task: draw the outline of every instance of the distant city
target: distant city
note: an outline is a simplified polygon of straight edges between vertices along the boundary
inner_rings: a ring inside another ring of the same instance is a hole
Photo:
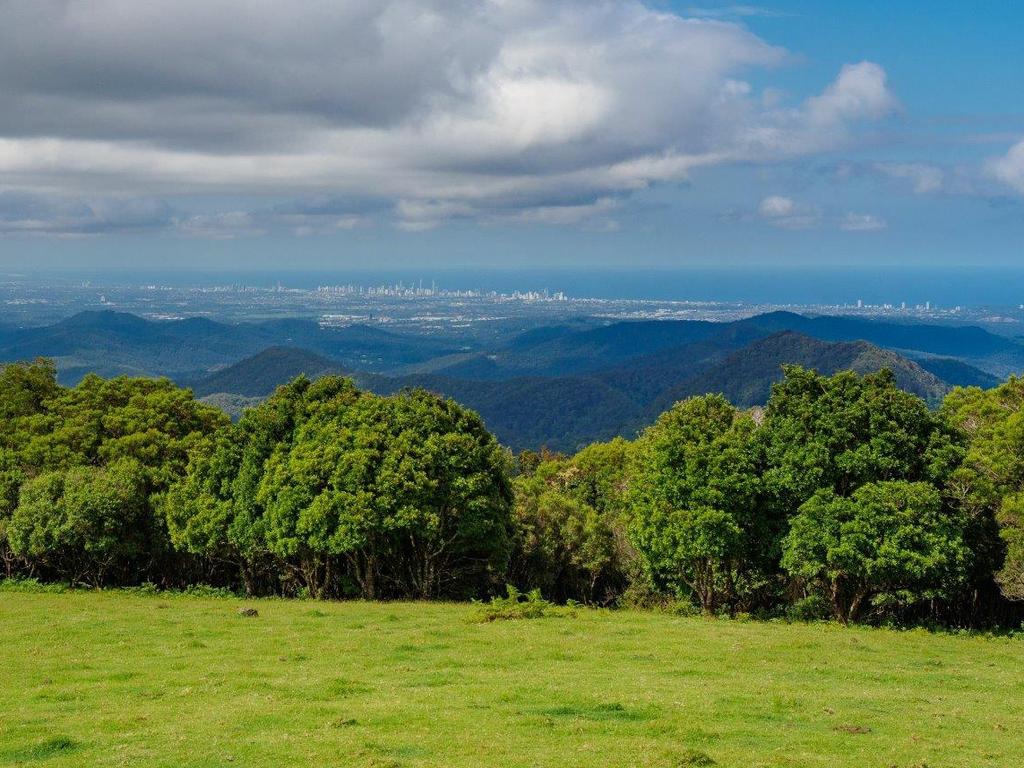
[[[1024,320],[1024,305],[1005,308],[941,306],[930,301],[918,302],[871,303],[855,298],[846,303],[792,303],[578,297],[560,289],[500,290],[449,288],[432,279],[375,284],[352,282],[301,287],[281,282],[269,285],[239,284],[182,285],[170,283],[145,282],[7,278],[0,281],[0,322],[9,325],[44,325],[84,310],[101,309],[128,312],[152,319],[170,320],[198,316],[237,322],[289,317],[315,319],[327,327],[360,324],[390,327],[407,333],[426,334],[441,331],[476,339],[583,317],[622,320],[688,319],[726,322],[777,310],[814,314],[834,314],[978,324],[1013,334]]]

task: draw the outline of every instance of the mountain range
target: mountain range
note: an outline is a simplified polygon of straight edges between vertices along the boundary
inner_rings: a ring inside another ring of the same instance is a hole
[[[505,339],[488,349],[473,349],[442,337],[403,335],[368,326],[325,327],[311,320],[278,320],[259,323],[226,324],[204,318],[159,322],[115,312],[86,312],[45,328],[0,328],[0,362],[48,356],[56,361],[62,382],[73,383],[90,371],[105,375],[166,375],[229,411],[239,412],[296,375],[346,374],[371,391],[386,393],[419,386],[451,397],[480,412],[491,429],[512,449],[544,446],[569,451],[592,441],[634,434],[679,398],[719,391],[741,408],[765,403],[785,364],[799,364],[829,374],[842,370],[865,372],[891,368],[900,386],[935,405],[952,386],[994,386],[1002,375],[1024,369],[1024,343],[977,328],[889,322],[843,317],[809,317],[780,311],[733,322],[683,321],[576,322],[534,329]]]
[[[385,394],[417,386],[446,395],[478,411],[498,437],[513,449],[542,446],[570,452],[590,442],[620,435],[631,436],[679,398],[710,392],[720,392],[741,408],[765,403],[773,383],[781,378],[783,364],[797,364],[831,374],[845,369],[867,374],[885,367],[893,371],[900,387],[936,405],[954,384],[994,385],[997,378],[959,362],[943,363],[955,375],[954,381],[944,380],[923,365],[897,353],[863,341],[827,342],[792,331],[781,331],[747,342],[740,334],[728,334],[629,357],[612,366],[568,374],[478,378],[454,376],[451,366],[437,373],[416,373],[392,376],[348,370],[313,352],[275,347],[220,371],[194,384],[197,394],[222,398],[227,391],[250,398],[268,395],[276,385],[302,373],[312,377],[332,373],[350,375],[366,389]]]

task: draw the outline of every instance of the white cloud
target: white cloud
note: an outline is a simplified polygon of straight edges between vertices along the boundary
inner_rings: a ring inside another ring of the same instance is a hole
[[[767,223],[773,226],[788,229],[806,229],[816,226],[820,220],[820,211],[814,206],[797,202],[789,197],[778,195],[774,195],[763,198],[758,208],[758,215]]]
[[[772,218],[791,215],[797,206],[791,198],[775,195],[764,198],[761,202],[758,209],[761,216],[767,218]]]
[[[909,182],[915,194],[932,194],[942,192],[945,187],[945,171],[939,167],[924,163],[878,163],[873,167],[879,172],[888,177]]]
[[[788,109],[775,92],[757,92],[747,74],[784,64],[789,55],[736,24],[710,18],[684,18],[627,0],[310,0],[286,5],[268,0],[156,0],[5,0],[0,46],[0,182],[6,189],[41,194],[205,198],[258,194],[278,197],[339,196],[393,206],[401,225],[417,230],[453,218],[560,224],[607,216],[616,198],[659,182],[683,181],[693,168],[732,162],[772,162],[844,146],[862,121],[882,118],[897,107],[881,67],[868,61],[846,66],[822,93]],[[265,222],[246,222],[230,212],[184,215],[181,226],[192,234],[265,231]],[[329,217],[294,225],[304,233],[332,226]],[[363,220],[340,218],[341,226]]]
[[[1020,194],[1024,194],[1024,138],[1008,150],[1006,154],[989,162],[988,169],[991,175],[997,180],[1013,189]]]
[[[898,103],[888,87],[886,71],[876,63],[865,61],[855,64],[848,64],[843,66],[837,79],[819,96],[808,99],[807,112],[812,124],[822,126],[841,124],[847,121],[878,119],[891,113],[898,107]]]
[[[854,232],[865,232],[880,231],[887,228],[887,223],[885,219],[873,214],[848,212],[841,220],[839,225],[842,230]]]

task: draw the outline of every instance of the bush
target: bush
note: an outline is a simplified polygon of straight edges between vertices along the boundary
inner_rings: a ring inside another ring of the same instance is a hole
[[[786,613],[786,618],[795,622],[807,622],[828,620],[832,615],[832,605],[824,595],[816,594],[799,599],[790,606]]]
[[[521,592],[512,585],[507,585],[507,597],[494,597],[488,603],[481,605],[480,616],[481,621],[488,622],[504,620],[534,619],[550,616],[557,616],[574,615],[572,609],[561,608],[542,598],[540,590],[536,589],[525,593]]]
[[[70,586],[65,583],[44,583],[35,578],[10,577],[5,579],[0,579],[0,592],[19,593],[62,593],[67,591]]]

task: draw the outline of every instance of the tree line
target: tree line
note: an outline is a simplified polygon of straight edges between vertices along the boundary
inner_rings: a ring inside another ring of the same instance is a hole
[[[554,599],[600,605],[670,605],[731,614],[973,626],[1020,624],[1017,600],[1024,600],[1024,381],[1014,378],[991,390],[957,389],[935,410],[898,388],[891,373],[823,375],[789,366],[763,409],[739,410],[718,394],[679,401],[635,439],[593,444],[573,456],[530,451],[514,456],[500,446],[474,412],[420,389],[383,397],[359,390],[345,377],[297,378],[235,422],[166,380],[87,377],[73,389],[58,385],[53,364],[41,360],[0,369],[0,554],[6,574],[100,586],[151,583],[168,588],[205,584],[259,594],[380,599],[483,598],[510,585]]]

